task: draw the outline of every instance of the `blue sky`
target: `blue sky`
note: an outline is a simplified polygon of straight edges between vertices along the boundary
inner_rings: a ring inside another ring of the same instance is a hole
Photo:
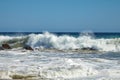
[[[80,32],[86,30],[88,30],[96,32],[120,32],[120,0],[0,0],[0,32],[39,32],[43,31],[58,32]]]

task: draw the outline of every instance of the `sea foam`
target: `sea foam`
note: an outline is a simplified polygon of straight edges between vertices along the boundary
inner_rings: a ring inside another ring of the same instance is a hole
[[[103,38],[97,39],[89,35],[81,35],[77,37],[75,37],[67,35],[58,36],[54,34],[46,32],[42,34],[30,34],[29,37],[28,42],[25,44],[29,45],[34,48],[46,48],[44,49],[48,48],[52,49],[65,50],[81,49],[86,48],[90,48],[100,51],[111,51],[115,52],[120,51],[120,38],[116,38],[106,39]]]
[[[62,50],[91,50],[102,51],[106,51],[119,52],[120,50],[120,38],[97,38],[93,37],[96,36],[92,33],[88,34],[90,33],[82,33],[78,36],[76,37],[72,35],[58,35],[60,36],[47,32],[42,33],[44,34],[30,34],[26,36],[7,36],[1,35],[0,38],[0,44],[4,43],[8,43],[9,44],[13,47],[15,48],[20,47],[25,47],[23,46],[27,45],[31,46],[34,49],[38,48],[39,49],[45,49]]]

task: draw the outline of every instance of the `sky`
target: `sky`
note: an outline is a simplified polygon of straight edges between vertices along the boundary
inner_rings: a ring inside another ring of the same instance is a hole
[[[0,32],[41,32],[45,31],[54,32],[76,32],[87,31],[87,30],[95,32],[120,32],[120,0],[0,0]]]

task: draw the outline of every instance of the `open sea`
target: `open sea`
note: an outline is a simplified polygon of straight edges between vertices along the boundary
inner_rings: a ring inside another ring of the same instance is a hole
[[[83,32],[52,32],[54,33],[46,32],[17,32],[1,32],[0,35],[0,79],[7,79],[14,80],[12,79],[29,80],[120,80],[120,33],[103,33]],[[12,48],[10,49],[6,49],[2,50],[2,44],[7,44]],[[34,50],[27,50],[23,47],[28,46],[32,48]]]

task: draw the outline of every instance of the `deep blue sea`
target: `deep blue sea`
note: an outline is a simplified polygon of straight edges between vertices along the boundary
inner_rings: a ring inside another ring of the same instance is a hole
[[[117,33],[113,32],[94,32],[96,33],[93,32],[88,32],[89,35],[89,33],[91,34],[95,34],[93,35],[97,38],[119,38],[120,37],[120,33],[118,31]],[[8,35],[12,36],[16,35],[20,36],[18,35],[23,35],[36,34],[41,34],[44,32],[0,32],[0,35]],[[59,36],[64,35],[68,35],[77,37],[82,33],[87,33],[87,32],[50,32]]]

